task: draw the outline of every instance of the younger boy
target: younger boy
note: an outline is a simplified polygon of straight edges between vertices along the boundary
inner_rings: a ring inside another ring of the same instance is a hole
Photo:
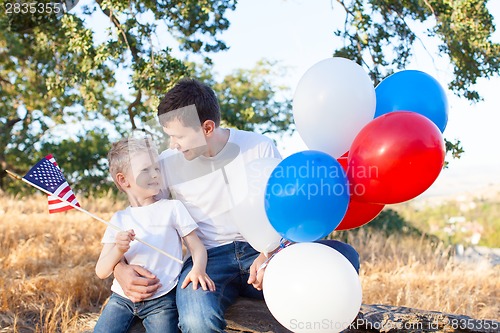
[[[178,317],[175,291],[182,265],[140,242],[134,242],[135,237],[159,248],[178,259],[182,257],[181,236],[191,253],[194,266],[183,282],[181,288],[185,288],[191,281],[195,290],[199,283],[204,290],[215,291],[215,284],[206,273],[207,255],[206,249],[194,231],[197,225],[179,200],[160,200],[154,199],[162,186],[158,161],[158,154],[150,140],[129,138],[114,143],[108,155],[110,173],[117,187],[127,195],[130,206],[114,214],[110,223],[124,231],[118,232],[108,226],[102,239],[103,247],[96,266],[96,273],[101,280],[106,278],[113,272],[114,266],[124,258],[130,264],[141,265],[159,278],[161,286],[153,296],[142,302],[135,303],[129,300],[115,279],[111,288],[113,292],[96,325],[94,332],[112,333],[127,332],[136,316],[142,320],[147,332],[178,332]]]

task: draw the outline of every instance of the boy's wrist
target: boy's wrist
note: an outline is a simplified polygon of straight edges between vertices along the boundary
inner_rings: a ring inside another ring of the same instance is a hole
[[[288,240],[282,239],[279,246],[277,248],[270,252],[264,255],[269,258],[270,258],[276,254],[284,248],[294,243]]]
[[[124,257],[119,261],[117,262],[113,268],[113,271],[114,273],[117,268],[119,269],[125,265],[127,265],[125,258]]]
[[[204,272],[206,267],[202,267],[204,266],[200,264],[193,264],[192,269],[191,267],[192,272],[193,270],[196,271]]]
[[[278,247],[274,250],[266,255],[264,254],[267,259],[261,264],[257,271],[257,273],[263,269],[265,269],[272,258],[279,252],[288,246],[293,244],[294,243],[288,240],[282,239],[280,243],[280,246]]]

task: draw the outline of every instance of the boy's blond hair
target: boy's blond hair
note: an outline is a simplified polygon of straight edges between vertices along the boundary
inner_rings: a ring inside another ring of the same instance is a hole
[[[131,166],[130,162],[133,155],[140,152],[145,152],[152,153],[156,155],[158,154],[156,147],[150,137],[146,136],[142,138],[136,138],[132,137],[128,138],[124,138],[118,141],[113,143],[111,148],[107,155],[109,166],[109,172],[115,184],[121,192],[123,190],[116,180],[116,175],[119,173],[125,173],[129,171]]]

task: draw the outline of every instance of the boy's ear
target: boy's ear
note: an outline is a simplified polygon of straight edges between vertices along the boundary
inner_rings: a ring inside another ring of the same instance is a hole
[[[209,135],[213,132],[215,128],[215,124],[214,121],[210,120],[206,120],[203,124],[202,127],[204,135]]]
[[[123,189],[128,187],[130,186],[129,181],[128,181],[123,173],[117,173],[116,176],[116,181],[119,186]]]

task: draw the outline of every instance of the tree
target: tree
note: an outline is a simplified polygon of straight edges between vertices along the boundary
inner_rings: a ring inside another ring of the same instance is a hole
[[[70,182],[78,182],[78,188],[85,192],[106,190],[108,183],[105,178],[106,164],[102,161],[110,142],[107,133],[122,134],[141,127],[151,119],[160,98],[170,86],[183,76],[192,75],[198,70],[188,58],[195,58],[207,67],[211,64],[209,53],[224,51],[227,47],[218,35],[230,26],[225,13],[235,8],[236,0],[181,0],[145,1],[97,0],[92,6],[85,7],[82,13],[69,14],[41,11],[7,14],[7,10],[1,10],[0,19],[0,190],[9,187],[19,189],[14,182],[5,183],[5,169],[23,173],[48,151],[65,158],[58,161]],[[255,83],[248,77],[245,90],[233,93],[228,87],[248,74],[243,71],[218,84],[235,106],[242,107],[247,113],[255,110],[253,119],[247,118],[248,126],[256,122],[269,124],[271,132],[279,132],[290,128],[290,111],[274,100],[276,89],[266,81],[266,77]],[[232,118],[225,120],[228,125],[239,125],[238,113],[233,113]],[[87,27],[86,20],[100,21],[98,30]],[[254,70],[269,72],[269,66],[263,64]],[[277,117],[271,107],[284,114]],[[1,7],[6,8],[7,1],[0,1]],[[165,46],[165,40],[169,40],[171,44]],[[212,77],[206,70],[205,76]]]
[[[334,52],[334,56],[341,56],[354,60],[367,69],[375,85],[396,70],[404,69],[413,58],[415,42],[422,42],[417,28],[426,28],[427,36],[439,42],[439,55],[448,57],[453,69],[454,77],[447,88],[473,102],[481,101],[481,96],[473,88],[479,78],[488,78],[500,74],[500,44],[491,40],[495,27],[492,16],[486,7],[488,0],[463,0],[459,1],[443,0],[336,0],[346,13],[343,29],[334,33],[345,41],[345,45]],[[453,157],[459,157],[463,150],[460,145],[460,141],[452,142],[445,140],[447,151],[450,151]],[[421,26],[417,27],[418,22]]]
[[[419,22],[427,26],[427,35],[440,42],[439,53],[448,57],[453,67],[454,78],[449,84],[449,88],[457,94],[475,102],[481,99],[479,93],[472,88],[479,78],[487,78],[500,74],[500,44],[492,42],[491,37],[495,30],[493,19],[486,6],[488,0],[464,0],[460,1],[440,0],[404,0],[400,1],[380,0],[336,0],[346,12],[346,18],[343,30],[338,30],[335,34],[346,41],[346,45],[335,51],[334,56],[344,56],[355,60],[367,69],[375,84],[398,69],[404,69],[412,59],[414,43],[420,40],[416,27],[412,23]]]
[[[108,132],[118,136],[147,125],[163,93],[182,76],[193,75],[204,77],[219,92],[225,125],[263,132],[281,133],[291,130],[291,101],[281,95],[283,89],[273,84],[274,64],[262,63],[252,70],[238,70],[218,83],[210,71],[210,54],[228,48],[219,36],[230,26],[225,12],[235,9],[237,0],[97,0],[77,13],[56,13],[55,6],[48,13],[47,4],[61,1],[38,1],[46,5],[28,13],[6,13],[8,1],[0,0],[0,133],[0,190],[16,186],[14,182],[6,182],[4,170],[8,168],[22,174],[49,150],[57,156],[65,156],[59,162],[66,174],[84,190],[106,190],[105,165],[103,158],[109,144]],[[430,36],[441,42],[439,52],[450,58],[454,73],[450,88],[459,95],[474,101],[480,100],[480,95],[472,89],[478,79],[498,75],[500,46],[490,40],[495,28],[485,0],[400,0],[336,0],[346,12],[345,28],[335,33],[345,41],[345,46],[335,51],[333,56],[343,56],[354,60],[366,68],[376,84],[396,70],[405,68],[411,59],[413,46],[420,36],[411,28],[416,22],[425,25]],[[461,153],[460,142],[446,142],[447,149],[457,156]],[[89,20],[99,27],[89,28]]]
[[[224,116],[223,122],[226,126],[230,126],[249,131],[256,131],[264,134],[271,133],[289,133],[293,132],[294,128],[289,126],[293,123],[291,111],[291,100],[281,96],[288,88],[280,86],[276,86],[272,81],[273,77],[280,76],[276,69],[280,67],[276,63],[263,60],[257,63],[254,69],[246,70],[235,70],[234,73],[225,77],[222,82],[212,84],[219,95],[219,100],[224,102],[221,105],[221,111]]]

